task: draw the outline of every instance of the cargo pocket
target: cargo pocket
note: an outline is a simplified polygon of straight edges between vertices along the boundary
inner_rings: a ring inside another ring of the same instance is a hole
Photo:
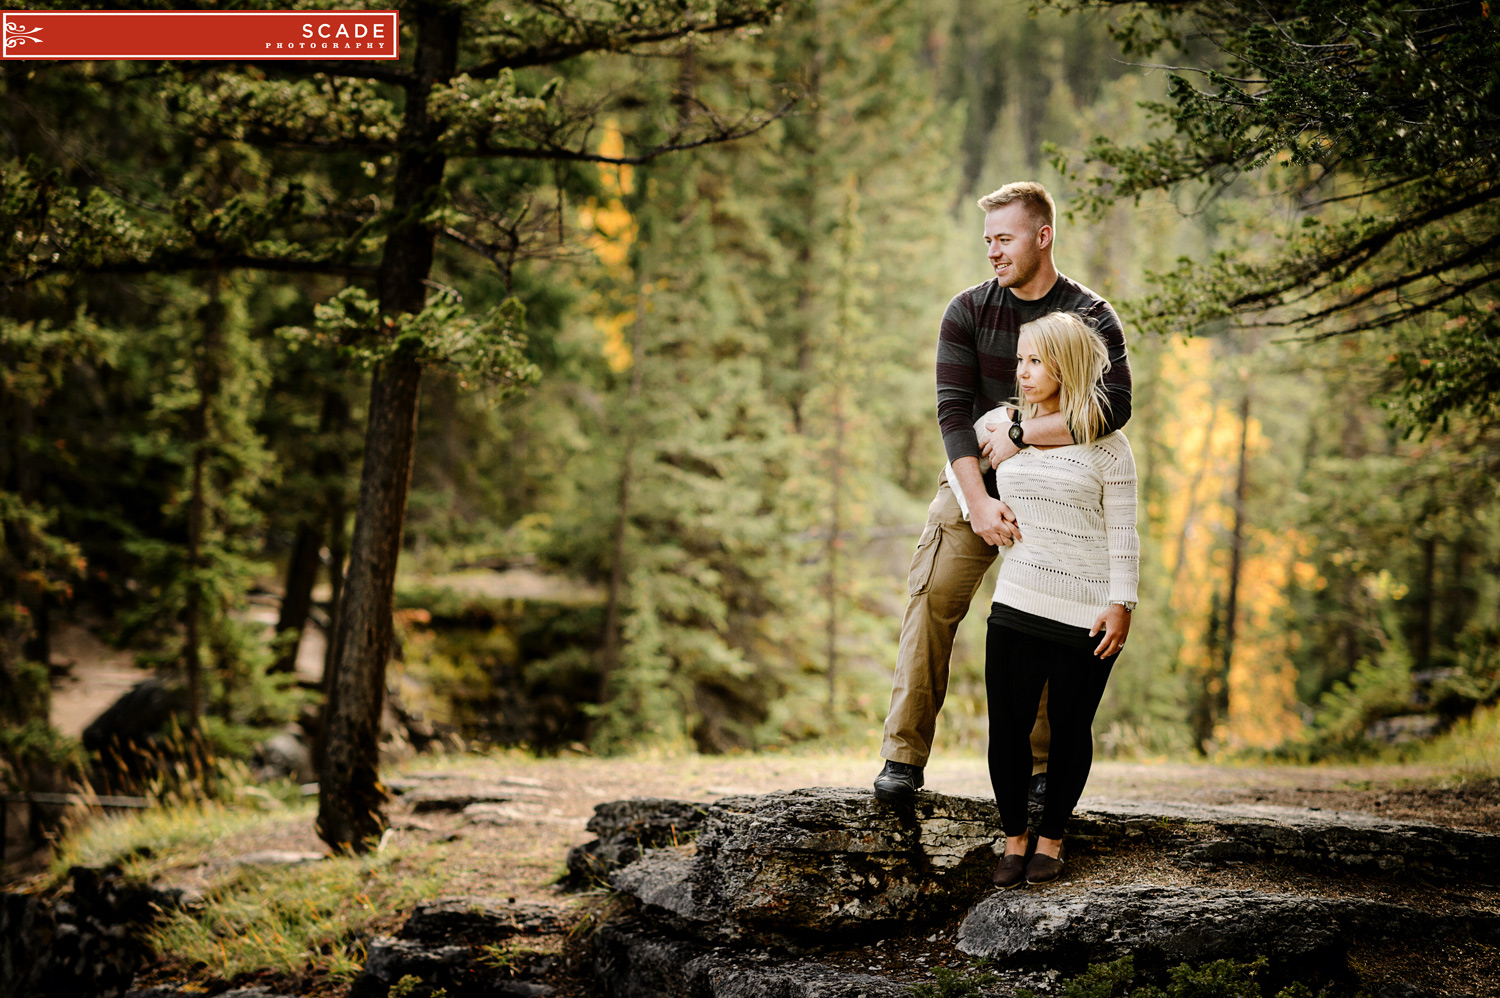
[[[937,553],[941,543],[942,533],[940,525],[936,523],[928,523],[924,529],[913,557],[908,579],[908,596],[916,596],[926,592],[929,586]]]

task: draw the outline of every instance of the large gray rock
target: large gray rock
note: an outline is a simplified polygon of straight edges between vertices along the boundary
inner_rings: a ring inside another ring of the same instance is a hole
[[[482,945],[495,943],[518,936],[564,933],[570,925],[564,911],[547,905],[486,897],[447,897],[421,903],[412,911],[396,937],[381,936],[368,943],[365,974],[387,986],[410,974],[420,978],[428,985],[444,987],[453,995],[477,995],[550,996],[553,988],[535,979],[552,973],[558,960],[546,953],[526,954],[524,945],[519,947],[513,965],[503,968],[483,959]]]
[[[416,906],[398,934],[402,939],[429,942],[451,942],[460,940],[478,943],[496,942],[517,934],[548,934],[566,931],[569,923],[563,911],[546,905],[486,897],[450,897],[434,899]]]
[[[1308,896],[1258,891],[1134,885],[1091,889],[1060,885],[1050,890],[1016,890],[997,893],[978,904],[959,926],[958,950],[976,956],[1043,961],[1049,966],[1077,966],[1131,954],[1140,964],[1170,964],[1268,956],[1278,965],[1323,973],[1343,973],[1349,944],[1354,940],[1399,939],[1409,944],[1457,930],[1489,945],[1500,938],[1500,914],[1458,910],[1442,916],[1401,905],[1361,898]]]
[[[610,876],[612,885],[703,939],[749,938],[805,945],[807,935],[872,934],[895,926],[939,920],[970,903],[988,889],[998,817],[992,803],[923,793],[911,807],[894,808],[877,802],[867,789],[814,788],[782,793],[726,798],[710,806],[694,845],[655,851]]]
[[[674,928],[705,940],[757,939],[794,945],[882,934],[896,927],[941,920],[987,893],[999,830],[996,810],[989,800],[923,793],[907,808],[882,804],[865,789],[816,788],[782,793],[724,798],[706,808],[693,841],[654,850],[610,874],[610,883]],[[1080,853],[1146,848],[1186,864],[1285,861],[1318,871],[1414,873],[1433,879],[1492,880],[1500,866],[1500,837],[1422,823],[1388,821],[1362,814],[1247,805],[1234,807],[1129,802],[1093,804],[1075,814],[1069,833],[1070,848]],[[656,831],[615,845],[615,857],[629,856],[630,846],[662,841],[661,830],[683,805],[652,816],[648,800],[608,806],[629,814],[629,827]]]
[[[839,970],[813,960],[776,960],[767,952],[707,946],[662,934],[643,922],[633,920],[603,925],[594,939],[594,970],[602,998],[910,998],[910,985],[863,974]]]
[[[1500,882],[1500,836],[1420,822],[1392,821],[1357,812],[1325,811],[1266,805],[1217,806],[1161,802],[1092,802],[1074,813],[1068,832],[1069,845],[1074,852],[1109,851],[1137,842],[1174,856],[1178,862],[1208,865],[1277,859],[1322,870],[1335,869],[1354,872],[1415,873],[1429,879]]]
[[[450,975],[463,972],[474,959],[473,949],[467,944],[440,944],[382,936],[368,942],[364,973],[386,984],[392,984],[410,974],[429,982],[444,980]]]
[[[143,931],[180,903],[181,893],[159,891],[125,875],[119,867],[74,866],[65,889],[46,895],[0,893],[0,994],[8,998],[115,998],[128,990],[136,972],[153,957],[142,938]]]
[[[633,798],[599,804],[585,827],[598,837],[585,844],[573,847],[566,856],[569,873],[564,882],[571,889],[584,889],[607,883],[611,872],[638,859],[645,849],[677,845],[694,839],[709,807],[709,803],[657,798]]]

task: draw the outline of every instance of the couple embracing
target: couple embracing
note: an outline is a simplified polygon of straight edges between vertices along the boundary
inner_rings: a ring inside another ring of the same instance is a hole
[[[1063,869],[1062,839],[1068,818],[1082,793],[1092,761],[1092,722],[1109,674],[1128,636],[1137,590],[1136,474],[1130,445],[1120,430],[1131,413],[1131,379],[1121,323],[1109,302],[1058,272],[1052,258],[1056,206],[1042,184],[1011,183],[979,200],[993,278],[954,297],[943,316],[937,352],[937,411],[948,461],[912,563],[891,701],[881,751],[886,764],[875,782],[876,797],[893,802],[911,799],[922,785],[938,712],[945,696],[954,634],[998,549],[1005,548],[988,625],[985,671],[990,724],[989,768],[1006,840],[992,879],[1000,887],[1055,880]],[[1043,816],[1034,839],[1028,830],[1028,793],[1042,802]]]

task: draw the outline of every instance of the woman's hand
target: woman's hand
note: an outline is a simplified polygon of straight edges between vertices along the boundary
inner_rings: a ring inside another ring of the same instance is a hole
[[[1131,625],[1131,612],[1119,604],[1111,603],[1097,618],[1090,632],[1090,636],[1103,632],[1103,637],[1094,652],[1096,657],[1105,658],[1117,653],[1123,648]]]

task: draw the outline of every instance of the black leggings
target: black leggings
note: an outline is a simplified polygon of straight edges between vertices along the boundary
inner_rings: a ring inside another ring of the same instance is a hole
[[[1039,836],[1059,840],[1087,781],[1092,761],[1092,722],[1117,654],[1101,660],[1088,648],[1073,646],[1007,627],[992,620],[989,624],[986,654],[986,682],[990,724],[989,765],[993,788],[1006,836],[1025,835],[1028,826],[1027,789],[1032,767],[1030,735],[1045,683],[1048,690],[1047,713],[1051,731],[1044,810]]]

